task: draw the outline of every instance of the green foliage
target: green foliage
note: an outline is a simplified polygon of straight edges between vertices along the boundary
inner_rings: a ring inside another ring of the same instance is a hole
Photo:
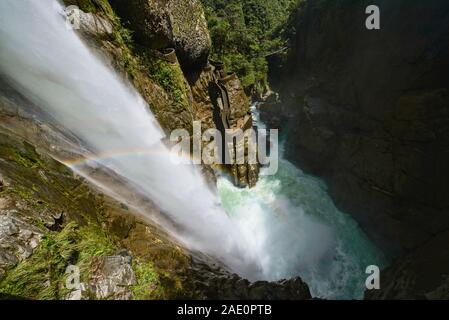
[[[75,223],[71,221],[60,233],[49,233],[44,236],[40,244],[31,257],[19,263],[14,269],[10,270],[5,278],[0,283],[0,294],[27,298],[32,299],[62,299],[67,293],[65,286],[65,282],[66,278],[65,271],[68,265],[73,264],[79,265],[82,277],[88,279],[93,256],[94,257],[99,257],[112,254],[115,249],[114,242],[105,233],[101,228],[93,224],[88,226],[80,227]]]
[[[166,90],[172,97],[174,102],[179,105],[183,103],[186,97],[187,93],[187,86],[184,80],[184,76],[179,64],[173,64],[160,59],[155,58],[147,55],[145,58],[149,73],[150,77]]]
[[[80,268],[81,274],[85,278],[81,280],[88,280],[88,276],[90,275],[90,264],[93,257],[101,257],[113,254],[117,249],[114,239],[109,235],[99,225],[92,224],[85,227],[83,227],[78,230],[78,235],[80,239],[76,246],[77,251],[79,252],[77,262],[77,264]]]
[[[14,150],[14,161],[18,164],[24,167],[28,168],[32,168],[34,169],[39,167],[40,163],[36,158],[31,157],[26,153],[22,152],[19,150]]]
[[[111,11],[110,18],[113,22],[113,38],[116,43],[122,50],[122,59],[123,65],[129,76],[134,79],[136,72],[139,68],[139,64],[137,60],[133,56],[134,42],[132,36],[132,31],[124,27],[119,17],[112,12]]]
[[[163,298],[163,289],[160,283],[159,277],[158,273],[154,269],[153,263],[149,262],[140,262],[134,261],[133,266],[137,283],[132,288],[134,300],[142,300],[159,299]]]
[[[18,149],[13,147],[6,150],[0,148],[0,154],[1,156],[5,151],[13,155],[11,160],[22,167],[35,169],[41,167],[43,167],[43,163],[37,153],[33,146],[26,142],[24,142],[23,146],[23,150]]]
[[[66,276],[65,272],[68,265],[77,265],[80,269],[82,282],[87,283],[98,266],[101,257],[113,255],[120,249],[127,248],[133,253],[133,247],[138,248],[142,245],[139,240],[127,244],[122,242],[134,225],[134,219],[124,220],[115,217],[116,208],[105,203],[103,196],[93,191],[89,186],[74,178],[73,172],[64,165],[38,153],[32,145],[0,132],[0,170],[4,174],[0,179],[0,191],[2,198],[9,199],[6,203],[10,205],[17,204],[18,212],[26,221],[42,231],[45,235],[32,254],[7,272],[0,281],[0,298],[47,299],[64,299],[68,293],[65,287]],[[183,251],[174,245],[167,245],[161,241],[164,250],[149,247],[144,249],[145,259],[138,253],[133,254],[133,268],[136,274],[137,284],[134,290],[137,299],[149,299],[191,297],[191,289],[183,287],[185,279],[179,273],[189,261]],[[49,229],[39,213],[44,211],[55,213],[64,212],[63,219]],[[143,232],[143,237],[149,237],[146,229],[135,232],[139,235]],[[150,235],[160,237],[158,230],[153,230]],[[177,65],[168,65],[177,70]]]
[[[285,23],[290,12],[297,0],[202,0],[205,8],[212,40],[212,58],[224,61],[228,66],[230,70],[237,73],[241,79],[244,87],[249,87],[258,83],[266,84],[268,68],[265,56],[270,53],[279,49],[285,45],[276,31]]]
[[[114,31],[114,37],[117,42],[122,46],[120,47],[125,47],[130,50],[133,49],[134,42],[133,41],[132,35],[132,31],[124,27],[122,23],[120,18],[114,14],[113,16],[114,28],[113,33]]]

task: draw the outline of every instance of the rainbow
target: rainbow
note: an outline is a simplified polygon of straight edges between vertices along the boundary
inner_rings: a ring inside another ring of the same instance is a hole
[[[78,158],[74,159],[61,159],[60,161],[68,166],[73,167],[81,167],[93,163],[99,163],[114,159],[136,156],[140,157],[143,156],[151,158],[157,156],[175,156],[167,148],[162,147],[155,149],[140,149],[142,148],[128,149],[116,150],[97,154],[93,154],[88,156],[82,156]],[[177,155],[177,157],[186,159],[187,160],[194,160],[193,156],[183,156]]]

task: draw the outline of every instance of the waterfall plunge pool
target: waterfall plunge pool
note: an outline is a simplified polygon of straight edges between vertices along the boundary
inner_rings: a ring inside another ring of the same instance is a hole
[[[241,229],[260,263],[262,278],[266,280],[277,280],[299,276],[310,286],[312,296],[329,299],[362,299],[365,288],[365,281],[369,275],[364,272],[369,265],[385,266],[385,260],[382,253],[372,244],[349,215],[338,210],[329,195],[325,183],[319,179],[306,174],[283,157],[280,152],[279,169],[276,175],[262,175],[256,186],[251,189],[243,189],[236,187],[225,177],[219,177],[217,184],[223,207],[233,220]],[[266,128],[260,120],[256,105],[251,107],[256,125],[260,128]]]

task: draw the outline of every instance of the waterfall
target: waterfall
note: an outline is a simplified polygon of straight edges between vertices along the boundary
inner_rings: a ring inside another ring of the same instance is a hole
[[[1,0],[0,5],[0,73],[8,78],[18,90],[55,119],[57,123],[74,134],[87,145],[96,157],[96,162],[128,179],[178,225],[175,236],[190,248],[214,255],[235,271],[250,278],[256,276],[258,263],[239,228],[228,216],[220,205],[220,199],[207,186],[200,173],[192,166],[172,165],[169,151],[161,141],[163,133],[140,95],[120,78],[99,59],[91,53],[75,32],[66,28],[65,20],[61,15],[62,6],[54,0]]]
[[[286,160],[281,158],[278,175],[262,177],[254,189],[238,189],[223,177],[218,180],[218,195],[208,188],[200,173],[194,166],[173,165],[169,151],[161,141],[164,135],[145,102],[130,84],[124,82],[98,58],[92,54],[74,31],[68,30],[60,13],[62,6],[54,0],[0,0],[0,76],[7,78],[15,88],[48,114],[60,125],[80,139],[94,156],[92,161],[124,177],[157,205],[178,227],[165,226],[170,233],[188,247],[217,257],[237,273],[252,280],[260,279],[271,280],[300,276],[308,283],[314,295],[325,298],[360,298],[364,290],[365,268],[373,263],[382,266],[383,260],[381,253],[371,244],[351,218],[337,209],[328,194],[324,183],[304,173]],[[100,181],[83,171],[78,171],[92,182],[101,185]]]

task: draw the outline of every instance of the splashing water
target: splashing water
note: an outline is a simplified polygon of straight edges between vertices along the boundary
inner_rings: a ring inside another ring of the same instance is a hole
[[[273,176],[262,176],[254,189],[238,189],[223,177],[218,180],[218,187],[224,208],[240,226],[247,238],[252,240],[251,246],[258,256],[265,279],[276,280],[300,275],[309,286],[313,296],[331,299],[360,299],[363,295],[367,274],[365,274],[366,267],[370,265],[384,266],[383,254],[373,246],[350,217],[337,209],[328,194],[324,182],[306,174],[281,156],[278,173]],[[252,106],[257,127],[265,127],[260,121],[256,107]]]
[[[93,55],[74,32],[67,29],[63,18],[58,12],[63,8],[54,0],[1,0],[0,5],[0,75],[7,77],[17,89],[54,118],[58,123],[81,139],[96,156],[96,160],[100,165],[110,169],[129,180],[151,199],[181,228],[165,227],[187,246],[215,256],[241,275],[253,280],[258,279],[275,280],[299,275],[308,283],[315,295],[330,298],[360,298],[364,284],[364,269],[369,264],[381,265],[382,257],[358,229],[357,225],[347,216],[336,209],[320,181],[304,174],[287,161],[281,160],[277,176],[264,176],[254,189],[239,189],[223,178],[218,179],[218,188],[221,199],[208,188],[200,173],[192,167],[171,165],[169,152],[161,142],[163,134],[144,101],[129,84],[125,84],[101,61]],[[95,183],[95,177],[86,177]]]
[[[129,179],[179,226],[175,235],[189,247],[214,255],[236,271],[249,277],[257,274],[258,263],[241,232],[219,205],[219,198],[207,186],[200,173],[191,167],[171,165],[169,152],[161,141],[163,134],[143,99],[128,85],[124,84],[110,69],[91,53],[75,32],[66,28],[65,20],[60,13],[62,9],[58,2],[51,0],[1,0],[0,5],[0,71],[11,80],[18,90],[43,109],[57,121],[87,144],[102,165]],[[103,154],[111,155],[104,159]],[[121,156],[114,157],[115,152]]]

